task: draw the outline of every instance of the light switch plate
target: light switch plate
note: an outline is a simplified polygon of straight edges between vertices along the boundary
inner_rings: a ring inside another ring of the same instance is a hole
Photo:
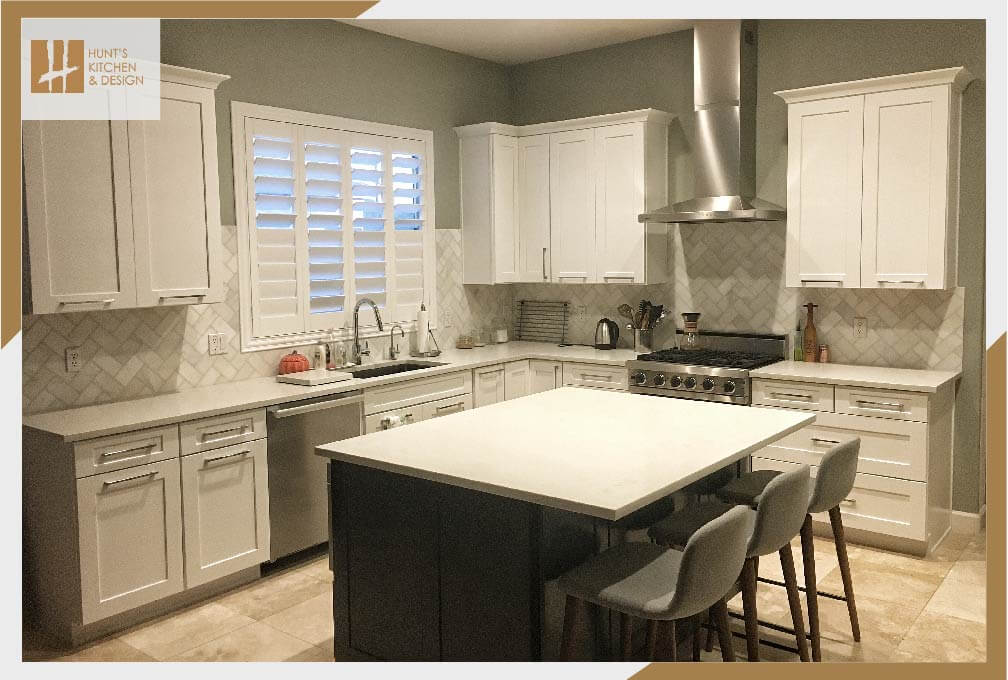
[[[868,332],[867,323],[867,319],[863,317],[855,317],[854,320],[853,333],[855,338],[862,339],[867,337]]]
[[[81,349],[80,347],[68,347],[65,352],[66,370],[68,372],[78,372],[82,370],[83,364]]]
[[[210,355],[222,355],[226,353],[223,333],[210,333],[208,336],[208,350]]]

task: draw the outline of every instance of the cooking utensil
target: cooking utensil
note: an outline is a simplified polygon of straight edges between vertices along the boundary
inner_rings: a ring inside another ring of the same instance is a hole
[[[618,306],[618,312],[625,318],[629,321],[632,326],[634,319],[633,314],[633,310],[628,304],[624,303]]]
[[[619,328],[616,323],[607,318],[601,318],[598,322],[596,327],[594,345],[596,349],[603,350],[613,349],[615,347],[619,337]]]

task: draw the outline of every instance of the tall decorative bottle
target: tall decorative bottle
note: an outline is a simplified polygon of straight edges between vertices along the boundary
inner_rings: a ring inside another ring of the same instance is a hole
[[[802,345],[804,362],[816,362],[818,355],[818,344],[817,333],[813,317],[813,311],[818,305],[811,303],[807,303],[803,306],[807,309],[807,314]]]

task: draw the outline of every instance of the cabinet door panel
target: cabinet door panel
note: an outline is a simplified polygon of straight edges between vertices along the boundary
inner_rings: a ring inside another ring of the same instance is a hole
[[[595,260],[595,198],[594,167],[594,130],[588,129],[550,134],[550,209],[551,269],[552,281],[570,283],[591,283],[596,281]]]
[[[495,283],[513,282],[518,280],[519,256],[517,220],[518,216],[517,204],[519,151],[516,138],[494,135],[492,151],[493,197],[493,219],[495,278]]]
[[[946,231],[949,166],[948,136],[949,126],[949,89],[945,85],[870,94],[865,97],[864,124],[865,141],[862,264],[862,287],[944,288]]]
[[[792,286],[860,287],[861,205],[861,185],[863,142],[863,97],[855,96],[793,104],[788,107],[788,162],[786,284]]]
[[[131,218],[128,147],[125,123],[113,121],[24,121],[23,126],[25,190],[31,272],[33,313],[45,313],[131,307],[136,305],[133,230]]]
[[[90,623],[179,592],[183,589],[182,532],[179,463],[175,459],[80,479],[77,483],[83,624]]]
[[[644,210],[644,135],[643,124],[631,123],[600,128],[595,131],[596,183],[596,258],[599,281],[607,283],[644,283],[644,230],[637,218]]]
[[[530,394],[530,364],[529,360],[522,360],[520,361],[508,362],[505,366],[505,399],[508,400],[525,396]]]
[[[519,262],[519,280],[527,282],[548,281],[550,276],[550,161],[549,134],[518,138],[519,165],[518,206],[518,245],[520,253]]]
[[[505,370],[501,365],[491,367],[474,370],[473,387],[473,407],[477,408],[505,400]]]
[[[561,385],[562,381],[561,370],[561,363],[552,361],[542,360],[530,360],[530,368],[529,393],[532,394],[557,388]]]
[[[133,218],[136,236],[138,304],[145,306],[219,301],[221,294],[221,244],[217,170],[213,90],[165,82],[162,86],[161,119],[156,121],[134,121],[129,123],[130,157],[133,194]]]
[[[267,487],[266,440],[253,441],[182,457],[183,520],[185,535],[185,578],[187,587],[196,586],[269,560],[269,509]]]
[[[469,393],[458,397],[443,399],[423,404],[422,407],[422,419],[427,420],[465,411],[472,409],[472,397]]]

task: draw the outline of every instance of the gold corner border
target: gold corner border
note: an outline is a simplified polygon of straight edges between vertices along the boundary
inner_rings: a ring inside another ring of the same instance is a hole
[[[4,0],[0,6],[0,99],[4,102],[0,106],[0,175],[7,179],[0,190],[0,266],[0,347],[5,346],[22,328],[21,182],[13,182],[10,178],[21,178],[20,127],[20,27],[22,18],[70,17],[77,18],[121,17],[125,14],[132,18],[249,19],[328,19],[355,18],[378,3],[378,0],[143,0],[126,2],[122,0]]]

